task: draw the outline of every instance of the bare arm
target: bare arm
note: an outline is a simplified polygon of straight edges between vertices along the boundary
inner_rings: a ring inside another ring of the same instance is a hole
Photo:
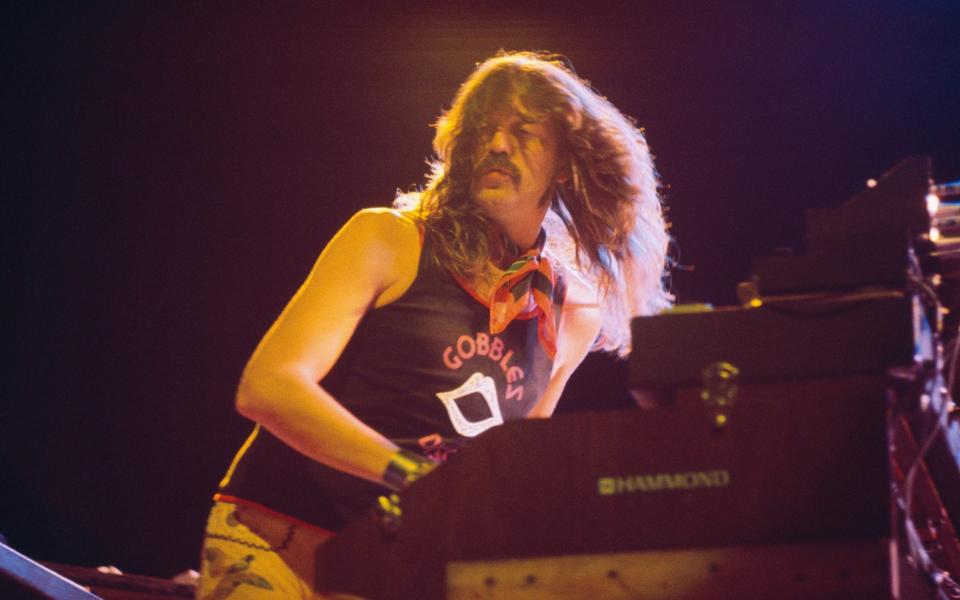
[[[543,394],[531,411],[528,417],[550,417],[554,411],[567,382],[572,374],[589,352],[599,333],[602,322],[601,310],[595,299],[595,292],[572,285],[568,291],[568,302],[563,305],[557,343],[557,351],[550,379]]]
[[[244,370],[237,394],[236,407],[241,414],[258,422],[290,446],[309,457],[332,467],[372,481],[379,481],[391,457],[399,448],[351,414],[318,384],[334,365],[367,310],[384,305],[399,297],[415,279],[420,249],[418,232],[414,223],[394,211],[383,209],[368,209],[355,214],[323,250],[307,279],[262,340]]]

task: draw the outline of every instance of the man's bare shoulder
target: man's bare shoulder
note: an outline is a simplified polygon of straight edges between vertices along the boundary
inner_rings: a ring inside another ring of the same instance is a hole
[[[341,228],[331,241],[330,245],[354,256],[358,264],[369,263],[387,267],[392,263],[399,262],[395,267],[405,270],[411,260],[417,261],[420,251],[420,233],[417,225],[411,218],[396,210],[387,208],[365,208],[356,212]]]
[[[359,210],[346,223],[339,234],[348,234],[370,240],[380,240],[389,244],[394,244],[412,239],[419,240],[419,231],[417,223],[410,217],[395,209],[382,207],[372,207]]]
[[[380,290],[374,305],[378,307],[397,299],[411,284],[417,275],[421,247],[419,227],[415,221],[401,212],[390,208],[365,208],[355,213],[337,234],[331,244],[342,249],[342,258],[351,264],[355,272],[361,271],[373,275]]]

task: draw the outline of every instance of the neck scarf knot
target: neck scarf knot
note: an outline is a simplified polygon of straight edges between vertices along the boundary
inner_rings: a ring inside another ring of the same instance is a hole
[[[545,239],[545,233],[542,229],[535,246],[514,260],[495,285],[490,304],[490,333],[495,334],[502,332],[516,316],[531,309],[538,322],[538,338],[551,360],[556,356],[556,325],[554,317],[553,297],[556,281],[554,272],[547,259],[541,255]]]

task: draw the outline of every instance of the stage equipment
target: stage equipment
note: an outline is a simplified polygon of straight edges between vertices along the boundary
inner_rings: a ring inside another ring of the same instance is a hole
[[[368,598],[765,598],[819,593],[819,597],[882,597],[893,576],[885,404],[882,379],[850,377],[785,385],[740,386],[728,423],[720,429],[702,403],[692,402],[666,410],[598,413],[507,423],[488,432],[404,493],[402,525],[394,535],[385,535],[373,518],[354,521],[320,551],[317,577],[327,588]]]
[[[493,429],[401,494],[399,519],[386,529],[374,518],[356,520],[318,553],[317,574],[321,587],[374,599],[407,598],[959,598],[960,550],[960,429],[951,399],[958,343],[944,281],[960,272],[960,212],[935,194],[955,193],[956,186],[931,186],[928,159],[908,158],[840,208],[808,212],[804,254],[756,260],[752,279],[739,287],[743,307],[680,312],[635,320],[629,370],[632,387],[662,401],[656,410],[566,416],[546,421],[511,422]]]
[[[100,597],[91,593],[88,589],[31,559],[0,542],[0,597],[26,599],[87,600],[98,600]]]
[[[634,350],[630,360],[630,384],[664,399],[664,410],[690,409],[705,400],[689,390],[711,365],[726,363],[736,366],[739,388],[753,390],[752,402],[741,392],[724,418],[727,428],[764,403],[782,404],[779,393],[757,393],[758,386],[795,386],[812,381],[838,382],[850,376],[876,377],[875,401],[882,401],[888,414],[884,435],[887,445],[875,458],[891,461],[893,469],[882,501],[890,502],[897,522],[888,539],[899,558],[888,563],[892,577],[888,593],[877,597],[934,598],[936,584],[951,585],[950,574],[960,573],[960,544],[956,534],[960,520],[960,426],[949,417],[952,404],[940,373],[939,341],[926,317],[928,312],[921,297],[902,291],[878,288],[841,293],[753,299],[753,306],[673,314],[633,321]],[[834,427],[835,414],[819,409],[805,415],[798,413],[794,424],[787,427],[818,430]],[[820,404],[824,391],[830,390],[832,403],[853,404],[864,402],[864,397],[835,388],[832,382],[806,398],[811,406]],[[784,438],[793,452],[817,461],[804,447]],[[917,594],[904,594],[904,581],[915,581]],[[926,571],[929,583],[918,573]]]
[[[0,542],[0,598],[8,600],[142,600],[180,598],[194,598],[196,586],[148,576],[123,574],[79,566],[37,562]]]
[[[960,182],[934,185],[928,158],[908,157],[840,207],[807,211],[803,253],[755,259],[752,278],[737,288],[744,308],[691,316],[678,315],[669,322],[639,324],[641,339],[655,338],[668,327],[708,332],[708,342],[671,366],[674,374],[689,379],[692,363],[718,353],[727,360],[740,355],[742,376],[748,380],[834,373],[839,366],[850,374],[881,365],[886,367],[896,426],[891,434],[899,484],[894,495],[902,518],[902,549],[941,593],[955,589],[960,565],[956,557],[944,556],[954,577],[931,557],[930,548],[938,551],[945,545],[956,550],[956,530],[960,524],[960,418],[954,398],[958,390],[955,376],[960,337]],[[645,368],[645,361],[658,360],[649,354],[632,361],[634,382],[638,385],[663,385],[664,374]],[[950,532],[944,542],[942,530],[923,538],[924,520],[949,520]],[[723,335],[740,335],[740,344],[725,344],[712,335],[714,326]],[[759,355],[773,347],[779,358]],[[914,359],[904,360],[911,345]],[[912,330],[912,344],[904,334]],[[772,326],[776,334],[761,331]],[[892,298],[901,295],[900,307]]]

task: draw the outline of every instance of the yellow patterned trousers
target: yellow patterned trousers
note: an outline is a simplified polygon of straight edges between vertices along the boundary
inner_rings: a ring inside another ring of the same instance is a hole
[[[201,557],[201,576],[197,594],[198,600],[291,599],[304,599],[315,600],[323,597],[314,591],[314,558],[318,547],[333,535],[289,520],[264,510],[220,500],[214,503],[208,520]]]

